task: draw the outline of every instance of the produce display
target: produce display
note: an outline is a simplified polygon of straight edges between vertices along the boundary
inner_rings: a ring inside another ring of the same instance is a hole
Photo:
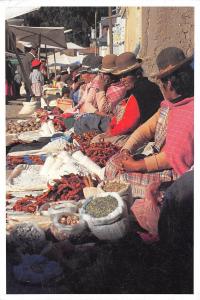
[[[28,164],[43,165],[46,157],[45,155],[37,155],[13,156],[8,155],[6,159],[7,169],[11,169],[15,168],[16,165],[21,164]]]
[[[98,218],[105,217],[117,208],[118,204],[117,200],[113,197],[109,195],[105,197],[97,197],[93,199],[88,203],[86,207],[85,212],[93,217]]]
[[[82,148],[88,147],[89,146],[91,141],[98,133],[99,132],[94,131],[90,131],[88,132],[81,134],[83,135],[74,134],[72,135],[73,139],[75,139],[81,147]]]
[[[71,174],[67,175],[65,175],[59,180],[54,180],[55,184],[53,186],[49,185],[49,190],[40,195],[35,197],[31,196],[27,196],[20,199],[16,201],[15,205],[13,206],[13,210],[18,211],[22,211],[32,213],[36,212],[37,209],[42,205],[48,202],[52,202],[62,200],[72,200],[79,201],[79,200],[84,198],[83,193],[83,188],[86,187],[85,180],[83,176],[82,176]]]
[[[18,133],[29,131],[33,131],[38,130],[41,126],[41,122],[36,119],[30,119],[30,120],[19,122],[14,121],[12,120],[8,122],[7,127],[7,131],[9,134]]]
[[[126,188],[126,184],[118,182],[107,182],[102,186],[104,187],[102,187],[105,192],[117,192],[125,188]]]
[[[67,225],[71,225],[78,224],[79,222],[79,217],[75,215],[64,215],[60,217],[58,221],[60,224]]]
[[[119,151],[119,148],[116,146],[108,142],[104,142],[100,143],[93,143],[88,146],[85,146],[80,150],[98,165],[101,167],[105,167],[106,164],[109,159]]]
[[[101,167],[105,167],[106,163],[108,160],[110,158],[119,151],[119,147],[116,146],[108,142],[94,143],[90,143],[94,136],[95,136],[99,133],[93,131],[85,133],[82,135],[73,134],[73,139],[74,139],[78,142],[80,146],[80,150],[98,165]]]

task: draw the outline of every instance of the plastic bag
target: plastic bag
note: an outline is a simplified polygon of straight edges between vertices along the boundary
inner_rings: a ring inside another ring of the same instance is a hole
[[[42,123],[40,131],[41,135],[42,136],[43,136],[47,137],[52,135],[52,134],[48,125],[45,121],[44,123]]]
[[[53,165],[55,161],[55,156],[51,155],[48,155],[48,156],[45,161],[44,165],[41,167],[40,171],[40,175],[45,176],[47,177],[49,172],[49,171]]]
[[[41,165],[29,165],[21,164],[16,167],[10,175],[7,180],[7,185],[6,187],[7,191],[26,191],[43,190],[47,188],[47,180],[44,176],[40,176]]]
[[[23,106],[21,110],[20,109],[19,114],[31,114],[35,112],[37,108],[38,109],[40,107],[40,103],[38,101],[34,101],[32,102],[23,102]]]
[[[13,271],[15,278],[19,281],[23,282],[27,282],[30,284],[40,284],[45,283],[50,280],[59,277],[63,272],[62,268],[60,266],[56,261],[51,261],[47,259],[49,258],[39,255],[29,255],[27,254],[22,257],[22,262],[18,265],[13,267]]]
[[[105,217],[97,218],[92,216],[86,212],[86,208],[89,203],[94,199],[97,197],[94,197],[87,199],[83,206],[80,210],[80,213],[83,219],[87,222],[89,227],[97,225],[106,225],[111,224],[120,219],[122,215],[128,215],[127,208],[126,204],[125,203],[119,195],[120,194],[114,193],[104,193],[106,192],[98,194],[98,197],[104,197],[111,196],[115,198],[117,200],[118,204],[118,205],[115,210],[114,210],[109,214]]]
[[[50,119],[47,123],[50,131],[52,135],[53,134],[56,132],[54,126],[52,119],[51,121]]]
[[[129,208],[132,204],[133,200],[132,193],[132,188],[130,184],[131,183],[123,182],[125,181],[121,181],[119,182],[125,185],[125,187],[118,191],[117,192],[126,203],[128,207]],[[98,186],[98,188],[102,189],[104,192],[104,187],[107,182],[105,181],[101,182]],[[109,183],[112,183],[116,181],[114,181],[109,181]]]
[[[159,185],[160,187],[160,182],[152,182],[147,188],[144,199],[139,199],[135,200],[134,204],[132,205],[131,210],[136,218],[141,227],[147,230],[150,234],[155,235],[159,234],[158,233],[158,222],[160,214],[160,209],[158,205],[159,202],[161,198],[160,197],[160,193],[158,190]]]
[[[96,174],[102,181],[104,177],[105,168],[101,168],[89,158],[82,153],[81,151],[77,151],[72,154],[72,155],[79,163],[87,168],[91,174]]]
[[[64,139],[60,138],[55,140],[54,140],[50,142],[41,149],[41,152],[58,152],[64,150],[64,148],[67,146],[68,142]]]
[[[10,236],[10,240],[17,246],[23,247],[24,250],[27,250],[27,252],[34,251],[38,251],[38,250],[43,248],[46,242],[46,237],[44,231],[35,224],[31,222],[26,222],[28,223],[24,223],[18,224],[16,225],[11,232]]]
[[[77,213],[78,211],[78,206],[77,202],[67,200],[69,201],[60,201],[49,203],[49,206],[48,213],[52,219],[56,214],[65,213]]]
[[[71,225],[66,225],[59,223],[59,221],[60,217],[64,215],[64,213],[58,213],[60,214],[56,214],[53,218],[53,222],[51,226],[50,227],[52,233],[57,240],[62,240],[67,239],[71,236],[76,236],[81,234],[86,228],[86,222],[82,219],[80,215],[79,216],[79,223]],[[78,214],[74,214],[68,213],[66,214],[70,216],[74,215],[78,216]]]
[[[107,225],[91,226],[89,227],[91,231],[98,239],[103,240],[116,240],[121,238],[125,236],[128,231],[130,226],[129,224],[129,220],[126,216],[125,218],[123,218],[118,221],[117,221],[112,224]]]

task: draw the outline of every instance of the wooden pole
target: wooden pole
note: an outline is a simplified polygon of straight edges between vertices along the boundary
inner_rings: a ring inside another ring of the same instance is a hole
[[[39,46],[38,53],[38,57],[40,60],[41,47],[41,34],[39,34],[39,39],[38,41],[39,45],[38,43]]]
[[[110,54],[113,54],[113,41],[112,26],[112,8],[110,7],[108,7],[109,24],[109,42]]]
[[[95,57],[97,54],[97,8],[95,11]]]
[[[46,57],[46,61],[47,73],[47,77],[49,80],[49,72],[48,61],[47,50],[46,43],[45,45],[45,49]]]
[[[55,48],[53,52],[54,54],[54,58],[55,72],[55,77],[56,75],[56,61],[55,50]]]

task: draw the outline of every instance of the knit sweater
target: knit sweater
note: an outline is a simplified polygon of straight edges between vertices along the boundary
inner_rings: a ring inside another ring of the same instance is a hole
[[[172,168],[180,175],[187,171],[193,164],[193,160],[194,156],[193,151],[194,126],[193,117],[193,113],[194,97],[184,99],[179,102],[175,103],[171,103],[168,101],[163,101],[161,105],[169,107],[168,124],[167,128],[166,141],[163,147],[159,153],[145,158],[144,160],[148,171],[154,171]],[[159,109],[151,118],[138,128],[134,132],[127,141],[122,149],[126,149],[133,153],[146,142],[153,139],[155,134],[156,127],[159,116]]]

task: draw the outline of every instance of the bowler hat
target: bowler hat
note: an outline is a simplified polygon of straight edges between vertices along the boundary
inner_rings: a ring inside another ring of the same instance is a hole
[[[102,60],[102,65],[100,70],[99,71],[103,73],[110,73],[114,71],[116,67],[116,61],[117,55],[113,54],[109,54],[109,55],[104,56]]]
[[[33,67],[35,67],[39,66],[41,63],[41,61],[37,59],[34,59],[31,64],[33,69]]]
[[[186,57],[184,53],[180,48],[174,47],[169,47],[164,49],[158,54],[156,61],[159,71],[159,73],[151,75],[153,76],[151,77],[155,77],[158,79],[162,78],[172,73],[177,70],[181,67],[188,63],[190,63],[194,56]]]
[[[83,72],[93,73],[94,71],[94,73],[99,71],[99,67],[101,66],[102,62],[102,56],[97,55],[95,56],[94,54],[90,54],[85,57],[84,57],[82,62],[82,66],[79,71],[80,73]]]
[[[114,75],[120,75],[124,73],[129,72],[133,70],[141,67],[142,63],[142,59],[136,58],[135,54],[131,52],[125,52],[116,57],[116,69],[111,73]]]

